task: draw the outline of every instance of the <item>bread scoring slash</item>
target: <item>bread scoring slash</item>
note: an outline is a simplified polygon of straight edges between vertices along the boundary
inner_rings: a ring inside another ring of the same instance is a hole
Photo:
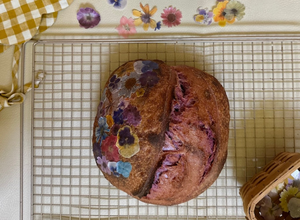
[[[137,60],[127,62],[114,71],[110,76],[105,86],[98,109],[94,124],[93,145],[93,151],[96,163],[106,178],[116,187],[143,202],[162,205],[172,205],[182,203],[196,197],[203,192],[216,180],[222,169],[226,160],[229,128],[229,103],[224,89],[215,77],[195,68],[186,66],[169,66],[160,60]]]

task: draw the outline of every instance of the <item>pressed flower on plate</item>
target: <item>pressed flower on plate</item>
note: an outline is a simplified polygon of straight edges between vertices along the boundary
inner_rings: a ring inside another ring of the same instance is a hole
[[[136,33],[136,29],[134,24],[134,20],[132,18],[128,18],[124,16],[122,16],[120,20],[120,23],[118,27],[115,28],[118,30],[119,35],[123,36],[124,38],[128,38],[129,35],[132,35]]]
[[[136,126],[140,124],[141,120],[141,116],[139,112],[136,107],[129,104],[127,108],[124,109],[123,115],[124,121],[125,121],[130,124],[134,126]]]
[[[101,19],[99,13],[97,13],[94,9],[90,8],[86,7],[88,8],[80,8],[78,12],[77,13],[77,19],[81,27],[84,27],[85,29],[92,28],[98,25]]]
[[[164,9],[162,14],[161,15],[162,20],[163,24],[169,27],[176,26],[180,24],[181,22],[182,14],[180,10],[176,9],[176,7],[168,6],[170,7],[168,7]]]
[[[111,93],[113,93],[117,91],[118,91],[120,84],[119,85],[120,79],[120,78],[115,75],[113,75],[109,80],[108,88],[110,89]]]
[[[133,156],[137,153],[138,153],[140,149],[138,136],[132,132],[132,131],[131,127],[127,126],[125,126],[118,131],[118,136],[117,134],[118,140],[116,145],[119,149],[119,152],[123,157],[128,158],[132,157]]]
[[[138,26],[144,23],[143,28],[146,32],[149,28],[149,27],[153,29],[156,28],[156,21],[151,18],[156,12],[157,11],[157,7],[155,6],[150,10],[149,6],[147,3],[144,7],[141,2],[140,5],[140,6],[143,12],[143,13],[140,11],[136,9],[133,9],[132,12],[134,16],[139,17],[134,19],[134,23],[137,27]]]
[[[100,117],[98,120],[98,127],[96,127],[96,133],[95,131],[96,141],[99,142],[100,140],[100,145],[101,145],[103,140],[108,136],[109,128],[105,117]]]
[[[117,172],[122,175],[126,178],[128,178],[132,169],[132,165],[128,162],[119,161],[118,163],[117,161]]]
[[[291,198],[288,203],[288,208],[290,212],[291,217],[294,218],[299,218],[300,216],[300,199],[298,198]]]
[[[113,5],[114,8],[119,9],[123,9],[125,8],[127,4],[127,0],[107,0],[108,3]]]
[[[117,162],[108,162],[108,166],[110,170],[113,174],[114,176],[119,177],[120,175],[117,171]]]
[[[102,142],[102,144],[101,148],[103,153],[109,161],[113,161],[115,162],[119,161],[119,157],[118,148],[116,147],[117,137],[117,136],[112,135],[108,137]]]
[[[147,88],[155,86],[159,81],[159,79],[156,72],[149,71],[145,73],[141,75],[141,76],[139,80],[141,84],[142,87],[147,87]]]
[[[161,28],[161,21],[160,21],[158,22],[157,23],[155,28],[154,31],[162,29]]]
[[[245,6],[241,3],[240,2],[235,0],[231,0],[226,6],[225,10],[224,11],[226,20],[228,20],[229,21],[234,19],[235,17],[239,22],[242,19],[245,14]]]
[[[105,158],[107,157],[103,156],[101,157],[97,157],[97,164],[99,164],[101,168],[102,171],[110,175],[111,175],[111,172],[108,166],[108,162],[110,162]]]
[[[159,67],[158,63],[154,62],[150,60],[139,60],[134,63],[134,69],[136,72],[136,73],[140,74],[145,73],[149,71],[153,71],[154,69],[158,69]]]
[[[115,110],[113,114],[113,119],[116,125],[117,124],[123,124],[123,109],[119,108],[120,109]]]
[[[138,85],[138,80],[140,76],[136,72],[132,72],[128,75],[130,76],[126,76],[122,77],[121,82],[121,88],[118,93],[119,97],[123,96],[124,97],[130,97],[132,93],[135,93],[140,87],[140,85]]]
[[[107,125],[108,123],[109,128],[111,128],[112,127],[114,123],[113,119],[111,115],[106,115]]]
[[[136,93],[137,98],[138,97],[142,97],[145,93],[145,89],[143,88],[141,88],[137,90]]]
[[[198,14],[194,15],[194,20],[198,23],[206,25],[210,25],[212,23],[213,17],[213,12],[209,11],[208,9],[204,9],[198,8],[197,10]]]
[[[213,9],[214,19],[214,21],[219,23],[219,25],[223,27],[226,26],[226,22],[227,23],[231,24],[235,22],[235,17],[232,18],[232,20],[227,20],[225,16],[226,14],[227,13],[223,10],[225,10],[228,3],[228,1],[223,1],[225,2],[220,2],[218,3],[216,8]]]
[[[280,197],[281,197],[280,200],[280,205],[282,209],[284,212],[288,212],[289,211],[288,207],[288,203],[291,198],[293,197],[300,198],[300,193],[298,188],[294,187],[289,187],[288,190],[283,190],[283,192],[281,192]]]

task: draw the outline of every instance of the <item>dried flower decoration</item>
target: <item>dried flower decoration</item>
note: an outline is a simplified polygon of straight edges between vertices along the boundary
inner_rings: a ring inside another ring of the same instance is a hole
[[[92,28],[98,25],[101,19],[100,14],[95,11],[94,9],[90,8],[86,7],[88,8],[80,8],[78,12],[77,13],[77,19],[81,27],[86,28],[84,29]]]

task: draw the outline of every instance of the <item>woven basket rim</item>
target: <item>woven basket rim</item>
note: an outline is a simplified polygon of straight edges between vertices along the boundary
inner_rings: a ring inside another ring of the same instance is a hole
[[[244,205],[244,210],[246,215],[248,219],[252,220],[256,220],[255,212],[254,212],[256,204],[266,195],[274,188],[280,183],[284,181],[287,178],[294,172],[296,168],[300,168],[300,153],[295,153],[283,152],[279,154],[271,161],[264,167],[264,169],[252,177],[248,182],[244,184],[240,190],[240,194],[242,198]],[[280,162],[281,166],[277,166],[269,173],[265,171],[266,166],[270,168],[270,164],[278,163],[279,160]],[[260,176],[265,176],[267,177],[258,183],[257,187],[251,187],[255,181]],[[280,161],[289,155],[291,157],[286,161]],[[279,172],[284,165],[285,171]],[[247,192],[243,191],[249,186],[250,186]],[[248,194],[251,192],[252,196]],[[253,196],[253,192],[256,192]]]

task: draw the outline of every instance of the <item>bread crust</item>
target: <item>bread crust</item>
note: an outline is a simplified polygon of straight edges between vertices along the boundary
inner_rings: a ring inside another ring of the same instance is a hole
[[[116,187],[134,197],[144,202],[161,205],[172,205],[182,203],[196,197],[203,192],[216,180],[222,169],[226,160],[227,154],[230,115],[229,114],[229,105],[225,90],[219,82],[212,76],[198,69],[186,66],[176,66],[170,67],[161,61],[153,60],[160,68],[151,70],[159,79],[155,85],[145,88],[146,92],[142,96],[138,96],[136,92],[127,97],[128,105],[134,106],[138,111],[141,117],[139,124],[134,126],[125,121],[121,126],[131,126],[131,131],[135,133],[139,140],[139,152],[129,158],[119,156],[120,161],[131,163],[132,169],[128,178],[103,172],[104,176]],[[137,61],[144,62],[144,60],[134,60],[126,63],[113,72],[106,84],[106,97],[104,102],[100,103],[94,125],[93,143],[97,142],[96,134],[99,118],[115,114],[117,104],[113,102],[120,102],[120,97],[110,91],[110,80],[114,75],[122,79],[136,70],[135,66]],[[99,157],[99,149],[94,149],[95,161]],[[103,110],[110,106],[114,106],[108,111]],[[169,142],[170,149],[167,149],[167,142]],[[178,111],[176,106],[181,106]],[[101,171],[101,165],[97,164]],[[111,128],[108,135],[111,135]],[[177,141],[178,137],[182,139]],[[100,153],[104,155],[105,151]]]

